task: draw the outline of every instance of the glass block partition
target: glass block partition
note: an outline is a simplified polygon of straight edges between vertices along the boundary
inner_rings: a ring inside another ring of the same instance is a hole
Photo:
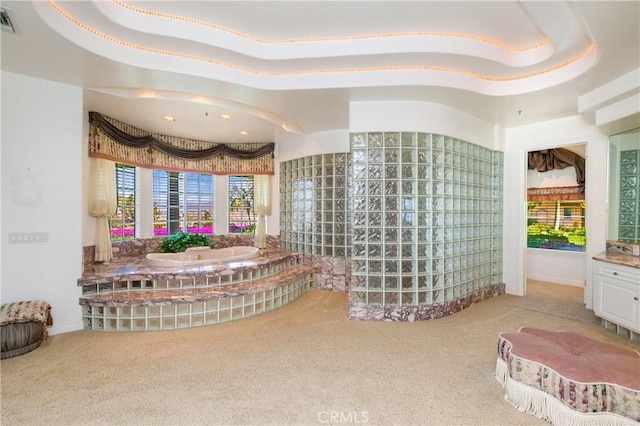
[[[628,150],[620,152],[620,181],[619,204],[618,229],[618,240],[624,242],[635,242],[640,240],[640,191],[638,190],[640,179],[640,150]]]
[[[448,315],[490,295],[505,292],[502,280],[502,255],[503,153],[443,135],[409,132],[372,132],[351,134],[351,153],[311,156],[281,163],[281,238],[283,248],[325,256],[348,256],[346,275],[349,289],[349,316],[355,319],[416,320]]]
[[[352,260],[349,317],[362,319],[412,320],[438,317],[457,311],[490,293],[504,291],[502,280],[502,154],[461,140],[440,135],[420,133],[378,132],[351,134],[353,172],[350,187],[350,204],[352,212]]]
[[[347,208],[347,182],[348,152],[309,156],[284,162],[280,166],[280,174],[281,194],[280,198],[281,244],[283,249],[324,256],[344,257],[349,255],[349,242],[346,216]]]

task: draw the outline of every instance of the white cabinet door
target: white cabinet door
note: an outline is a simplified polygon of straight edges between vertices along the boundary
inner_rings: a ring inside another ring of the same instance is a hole
[[[595,303],[594,307],[596,315],[600,317],[640,333],[640,270],[600,262],[596,262],[595,287]]]
[[[640,315],[640,307],[638,286],[629,285],[629,284],[606,277],[599,277],[598,290],[599,294],[598,301],[596,308],[596,314],[601,317],[623,326],[634,330],[635,331],[640,331],[639,321]]]

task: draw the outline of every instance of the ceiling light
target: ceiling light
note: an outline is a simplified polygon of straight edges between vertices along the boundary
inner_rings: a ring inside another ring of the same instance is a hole
[[[163,119],[170,122],[174,122],[176,121],[174,117],[168,116],[164,116]]]
[[[231,116],[227,114],[221,114],[220,117],[225,120],[227,120],[231,118]]]
[[[240,131],[239,134],[244,136],[248,135],[248,132],[246,131]]]
[[[139,98],[148,99],[146,98],[152,99],[161,98],[161,96],[158,96],[155,92],[151,91],[144,91],[139,94]]]

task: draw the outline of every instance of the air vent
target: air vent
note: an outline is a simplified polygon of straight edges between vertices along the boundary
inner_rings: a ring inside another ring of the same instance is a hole
[[[3,7],[0,7],[0,21],[2,30],[7,32],[16,33],[16,30],[12,21],[9,10]]]

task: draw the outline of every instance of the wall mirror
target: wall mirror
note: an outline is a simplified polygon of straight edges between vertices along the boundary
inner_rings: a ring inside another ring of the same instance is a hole
[[[609,144],[608,187],[608,220],[607,239],[628,243],[640,243],[640,127],[632,130],[611,136]]]

